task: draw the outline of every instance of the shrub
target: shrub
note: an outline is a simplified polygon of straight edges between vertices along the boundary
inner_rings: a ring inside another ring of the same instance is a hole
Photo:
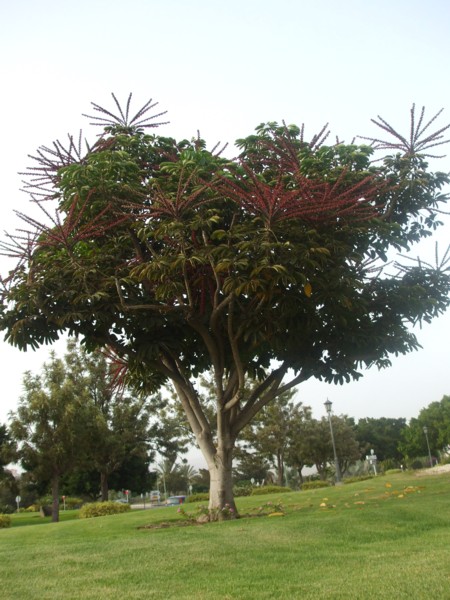
[[[407,461],[407,466],[409,469],[416,470],[422,469],[428,467],[429,467],[429,460],[426,458],[421,457],[417,457]]]
[[[394,469],[399,469],[400,465],[399,461],[391,458],[386,459],[380,463],[380,467],[382,468],[383,472],[390,471]]]
[[[45,506],[51,506],[52,504],[52,497],[50,496],[45,496],[40,498],[35,502],[40,506],[38,507]]]
[[[131,508],[129,504],[107,501],[109,502],[102,502],[88,503],[82,506],[79,513],[79,518],[89,518],[110,515],[122,513],[129,511]]]
[[[302,490],[308,490],[322,488],[331,486],[329,485],[331,484],[327,481],[319,480],[313,480],[303,483],[301,487]]]
[[[252,494],[253,486],[250,484],[242,484],[234,486],[233,491],[234,496],[237,497],[249,496]]]
[[[393,469],[389,469],[384,472],[385,475],[391,475],[401,473],[403,472],[402,469],[398,468],[391,468]]]
[[[274,503],[269,501],[255,509],[254,508],[252,513],[260,516],[267,515],[265,516],[278,515],[284,515],[285,513],[284,507],[280,501]]]
[[[71,510],[77,509],[81,507],[84,503],[83,499],[75,497],[66,497],[65,499],[65,503],[66,509]],[[63,506],[64,502],[62,499],[60,502],[60,507]]]
[[[8,515],[4,514],[0,514],[0,528],[9,528],[11,525],[11,517]]]
[[[14,512],[15,512],[15,507],[11,504],[0,504],[0,513],[3,514],[10,514]]]
[[[346,484],[372,479],[376,476],[372,474],[363,474],[365,475],[361,475],[353,477],[345,478],[342,482]]]
[[[279,493],[285,493],[293,491],[291,488],[287,487],[272,485],[268,485],[270,486],[265,486],[253,488],[251,494],[252,496]]]
[[[197,502],[202,502],[209,501],[209,493],[196,493],[191,495],[186,498],[186,502],[192,503]]]

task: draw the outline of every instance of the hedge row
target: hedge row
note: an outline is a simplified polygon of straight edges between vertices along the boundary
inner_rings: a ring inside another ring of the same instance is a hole
[[[90,503],[83,505],[79,512],[79,518],[89,518],[110,515],[122,513],[129,511],[131,508],[129,504],[114,502],[110,501],[108,502],[100,502]]]

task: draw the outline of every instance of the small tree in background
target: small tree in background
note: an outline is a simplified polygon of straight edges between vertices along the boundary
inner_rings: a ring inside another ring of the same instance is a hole
[[[92,421],[89,425],[90,437],[85,441],[88,445],[85,449],[88,459],[84,468],[96,470],[99,475],[101,497],[102,501],[108,501],[109,480],[113,474],[120,470],[125,462],[135,456],[147,463],[150,450],[151,435],[149,406],[143,398],[135,398],[123,387],[119,389],[114,385],[114,375],[111,371],[111,364],[104,355],[98,351],[88,355],[84,349],[78,346],[74,340],[69,340],[65,360],[68,376],[85,389],[85,397],[91,408]],[[158,405],[155,399],[154,408],[157,411]]]
[[[450,445],[450,396],[444,396],[440,401],[433,402],[421,410],[417,418],[412,418],[402,432],[402,439],[398,447],[406,458],[424,457],[428,455],[428,451],[427,440],[424,431],[424,427],[427,427],[427,434],[430,451],[433,456],[438,456],[443,452],[447,452]]]
[[[300,414],[299,409],[291,400],[295,391],[290,390],[262,409],[249,425],[242,432],[241,439],[256,455],[268,461],[270,467],[276,471],[277,485],[281,486],[285,484],[285,474],[286,458],[295,424],[295,416]]]
[[[85,457],[84,451],[89,440],[89,430],[95,418],[90,405],[86,389],[77,385],[67,374],[63,361],[51,353],[49,361],[44,365],[42,375],[33,375],[29,372],[25,373],[23,383],[24,393],[20,400],[17,411],[11,414],[10,429],[12,437],[19,443],[18,455],[25,470],[32,471],[35,477],[41,481],[50,481],[52,497],[52,521],[57,522],[59,518],[59,486],[61,477],[70,470]]]
[[[448,126],[429,132],[437,115],[428,121],[412,108],[410,133],[404,137],[381,118],[375,121],[388,138],[370,140],[374,146],[337,143],[326,146],[326,129],[307,141],[302,127],[266,123],[258,127],[255,134],[237,141],[241,156],[230,161],[198,139],[178,141],[145,133],[145,128],[155,126],[150,101],[132,117],[129,98],[126,106],[108,110],[95,104],[93,121],[104,129],[98,141],[84,152],[74,138],[38,150],[28,189],[48,218],[45,223],[23,214],[30,232],[9,237],[4,252],[18,258],[18,265],[4,280],[0,325],[10,342],[23,349],[55,341],[63,331],[80,336],[89,351],[107,346],[140,390],[156,390],[170,380],[210,470],[210,508],[235,507],[232,489],[232,463],[235,443],[244,427],[270,402],[310,377],[339,384],[360,377],[362,367],[388,367],[391,355],[403,354],[419,348],[409,325],[433,319],[448,307],[450,282],[445,260],[433,265],[403,261],[387,270],[383,268],[391,251],[408,250],[439,225],[439,209],[448,197],[441,191],[450,178],[427,167],[429,149],[444,143],[443,134]],[[208,372],[214,384],[214,410],[212,418],[196,385],[197,377]],[[384,152],[379,163],[370,162],[375,147]],[[57,208],[53,217],[44,200],[51,199]],[[249,379],[255,382],[250,391],[245,390]]]
[[[388,418],[382,417],[380,418],[365,418],[359,419],[355,429],[356,438],[361,447],[363,456],[368,454],[372,448],[379,462],[389,460],[396,464],[400,464],[402,458],[402,454],[399,448],[403,431],[407,426],[405,418]]]
[[[306,420],[301,431],[301,436],[291,450],[291,464],[295,466],[294,459],[297,464],[314,465],[321,479],[326,480],[330,470],[330,465],[334,465],[334,455],[328,419],[324,417],[320,420],[312,419]],[[348,470],[349,466],[360,458],[360,448],[355,437],[353,420],[345,416],[338,416],[332,415],[332,423],[340,472],[343,474]]]

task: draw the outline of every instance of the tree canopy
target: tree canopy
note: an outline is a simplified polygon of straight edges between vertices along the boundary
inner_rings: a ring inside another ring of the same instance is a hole
[[[44,366],[41,376],[25,373],[23,381],[24,393],[20,400],[17,411],[11,415],[10,430],[12,438],[19,443],[18,456],[24,468],[33,472],[40,481],[50,482],[52,494],[52,521],[59,521],[59,486],[61,477],[86,457],[84,453],[88,441],[90,428],[94,426],[95,418],[88,400],[86,389],[70,376],[65,369],[63,361],[52,353],[49,360]]]
[[[156,389],[167,380],[173,384],[211,473],[211,508],[232,503],[231,466],[234,444],[241,430],[270,401],[310,377],[340,383],[360,377],[362,367],[388,367],[391,357],[419,348],[409,325],[436,317],[448,307],[450,282],[446,260],[434,265],[406,261],[384,268],[392,251],[408,250],[437,227],[449,175],[428,170],[429,149],[444,143],[445,127],[429,132],[436,115],[428,121],[412,107],[410,135],[403,136],[382,119],[375,120],[388,139],[370,139],[370,144],[326,144],[326,129],[307,141],[302,127],[271,122],[258,126],[254,134],[236,141],[240,154],[232,160],[216,149],[209,151],[201,138],[180,141],[146,133],[146,128],[154,125],[151,101],[131,117],[130,98],[123,109],[116,99],[114,112],[94,104],[94,122],[103,129],[98,141],[84,152],[74,138],[38,150],[26,185],[47,218],[44,223],[22,214],[30,233],[9,236],[4,252],[18,257],[18,266],[4,280],[0,324],[8,341],[23,349],[54,341],[65,331],[80,337],[88,350],[107,346],[115,356],[119,374],[125,368],[138,387]],[[204,372],[211,372],[215,391],[215,426],[204,410],[195,381]],[[54,217],[44,200],[51,200],[57,209]],[[250,391],[245,391],[248,378],[256,382]],[[377,148],[380,160],[371,162]]]
[[[380,462],[389,459],[399,464],[403,456],[398,446],[402,439],[402,432],[407,426],[405,418],[382,418],[364,418],[359,420],[355,428],[356,438],[360,444],[362,449],[363,455],[367,455],[372,449]]]
[[[431,403],[421,410],[417,418],[411,419],[407,427],[402,431],[402,439],[399,445],[401,451],[407,457],[427,456],[429,443],[431,453],[436,456],[443,452],[447,453],[450,445],[450,396],[444,395],[442,399]],[[427,428],[427,436],[424,432],[425,427]]]

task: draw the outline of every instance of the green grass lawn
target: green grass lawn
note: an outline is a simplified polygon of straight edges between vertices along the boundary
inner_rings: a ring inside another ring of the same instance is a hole
[[[208,599],[323,599],[450,599],[450,474],[418,477],[408,473],[332,488],[270,496],[237,499],[239,509],[243,514],[268,501],[281,500],[286,509],[286,516],[246,518],[221,523],[156,529],[140,527],[163,522],[172,524],[181,519],[174,508],[155,509],[85,520],[72,519],[53,524],[20,526],[28,515],[15,515],[11,529],[0,530],[0,596],[6,600],[63,599]]]

